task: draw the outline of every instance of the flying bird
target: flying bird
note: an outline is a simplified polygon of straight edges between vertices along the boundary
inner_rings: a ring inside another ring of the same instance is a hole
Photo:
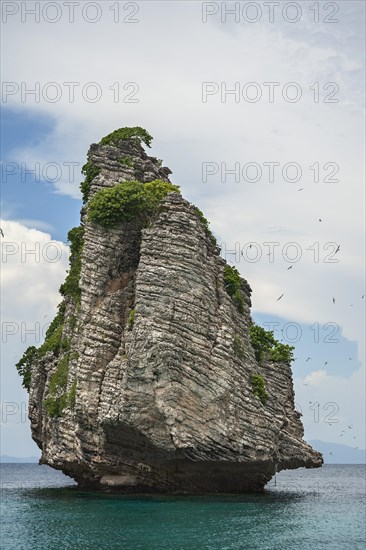
[[[334,454],[333,453],[333,451],[330,451],[330,455]]]
[[[348,425],[348,428],[351,429],[352,429],[352,426]]]
[[[362,295],[361,299],[364,299],[364,295]]]
[[[335,298],[334,297],[332,298],[333,304],[335,304]]]
[[[297,190],[300,191],[301,191],[305,188],[301,188],[299,189]]]
[[[327,360],[324,364],[325,367],[328,363]]]
[[[284,292],[278,299],[277,297],[277,301],[278,301],[284,296]]]
[[[312,357],[308,357],[306,360],[307,363],[311,358]]]
[[[286,269],[289,270],[293,268],[293,266],[291,266]]]
[[[3,238],[4,238],[4,234],[2,228],[0,228],[0,233]]]
[[[322,222],[322,219],[319,218],[319,222]]]
[[[340,246],[339,244],[335,252],[336,253],[340,250]]]

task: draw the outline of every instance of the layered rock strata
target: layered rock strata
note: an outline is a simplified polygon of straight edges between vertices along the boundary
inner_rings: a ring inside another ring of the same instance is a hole
[[[303,425],[295,408],[291,366],[285,363],[264,362],[261,366],[256,359],[249,334],[251,289],[245,279],[241,281],[242,308],[240,312],[225,288],[224,271],[226,264],[202,223],[196,209],[178,193],[169,193],[148,225],[138,217],[110,229],[88,221],[88,203],[81,209],[84,231],[79,285],[80,301],[65,295],[62,338],[69,343],[66,350],[48,351],[32,365],[29,412],[33,437],[42,451],[42,461],[72,477],[82,486],[129,492],[153,491],[186,493],[251,491],[261,489],[281,469],[321,466],[323,457],[303,441]],[[144,183],[157,179],[169,182],[170,169],[161,167],[159,160],[147,156],[140,144],[132,140],[122,140],[114,145],[92,144],[87,157],[99,171],[90,184],[90,198],[101,189],[114,186],[117,182],[138,180]],[[58,366],[67,352],[68,361],[64,390],[66,398],[60,414],[50,414],[46,406]],[[268,396],[264,404],[253,392],[252,376],[259,373],[263,378]],[[121,158],[130,158],[129,165],[120,163]]]

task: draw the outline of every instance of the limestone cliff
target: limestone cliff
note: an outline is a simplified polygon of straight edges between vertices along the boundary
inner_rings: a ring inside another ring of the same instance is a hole
[[[294,410],[294,395],[290,363],[267,360],[258,361],[250,337],[250,288],[246,280],[240,279],[240,288],[233,295],[225,279],[226,266],[200,212],[177,192],[169,192],[147,216],[122,217],[116,225],[93,222],[88,214],[92,200],[102,189],[113,188],[119,182],[169,182],[170,169],[161,167],[161,161],[147,156],[138,137],[116,133],[90,147],[83,186],[85,203],[82,210],[82,225],[71,233],[71,266],[68,278],[60,290],[65,298],[40,350],[32,348],[18,369],[26,374],[30,391],[29,414],[33,438],[42,450],[41,462],[61,470],[84,486],[124,491],[235,492],[260,489],[281,469],[321,466],[323,457],[302,440],[303,429],[299,413]],[[262,399],[253,382],[255,375],[264,382],[266,396]]]

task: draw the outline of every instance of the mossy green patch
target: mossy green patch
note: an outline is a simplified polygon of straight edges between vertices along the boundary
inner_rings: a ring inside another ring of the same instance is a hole
[[[179,192],[179,187],[170,183],[159,180],[155,180],[146,184],[136,181],[125,182],[115,185],[114,187],[101,190],[92,197],[89,204],[88,217],[89,220],[105,227],[115,227],[124,222],[129,221],[138,217],[146,221],[154,212],[167,193],[172,192]]]
[[[70,257],[69,261],[70,265],[70,269],[65,281],[60,287],[60,293],[64,296],[71,296],[75,304],[80,303],[81,291],[79,285],[81,266],[81,258],[84,239],[84,226],[78,226],[70,230],[68,234],[68,239],[70,243]]]
[[[244,301],[241,288],[241,280],[240,275],[236,268],[226,265],[224,269],[224,285],[227,292],[232,298],[235,305],[239,312],[239,313],[244,314]]]
[[[259,398],[263,405],[267,402],[268,395],[266,391],[264,378],[259,374],[256,374],[251,377],[252,388],[253,394]]]

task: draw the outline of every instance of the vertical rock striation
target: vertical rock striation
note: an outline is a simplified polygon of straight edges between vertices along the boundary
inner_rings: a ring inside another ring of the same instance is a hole
[[[81,217],[82,221],[79,265],[74,258],[76,281],[71,291],[61,287],[64,297],[56,330],[50,334],[40,352],[36,352],[29,366],[31,374],[29,412],[33,437],[43,452],[41,462],[63,471],[83,486],[123,491],[236,492],[262,489],[275,473],[281,469],[322,466],[322,456],[303,441],[303,429],[299,413],[295,410],[291,367],[287,362],[257,361],[250,337],[250,287],[243,278],[240,282],[240,308],[228,293],[225,284],[225,264],[197,209],[176,192],[168,193],[148,220],[140,216],[121,221],[116,227],[107,227],[87,220],[90,199],[103,189],[115,187],[116,183],[138,180],[143,183],[158,180],[169,183],[170,169],[160,166],[161,162],[146,155],[138,139],[120,139],[112,143],[91,145],[88,155],[89,176]],[[253,393],[253,375],[263,376],[268,399],[262,401]]]

